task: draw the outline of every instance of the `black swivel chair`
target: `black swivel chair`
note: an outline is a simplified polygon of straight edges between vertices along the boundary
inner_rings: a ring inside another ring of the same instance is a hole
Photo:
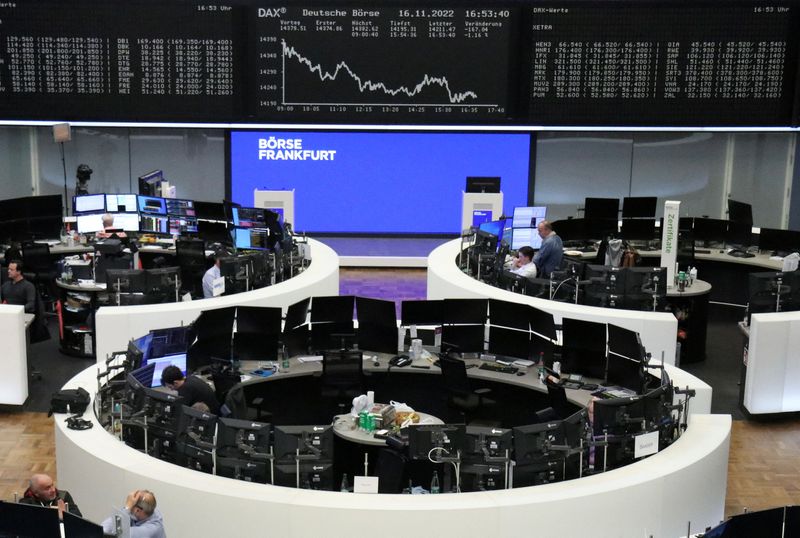
[[[465,362],[444,355],[439,361],[444,385],[447,395],[447,402],[450,407],[455,409],[460,415],[462,420],[467,423],[469,419],[474,419],[483,408],[492,406],[496,403],[485,396],[491,391],[487,388],[472,389],[466,370]]]
[[[57,292],[55,286],[56,270],[51,258],[49,245],[30,242],[22,244],[22,257],[24,265],[24,276],[36,286],[39,295],[43,297],[44,302],[51,306],[57,296]],[[52,311],[51,307],[48,311]]]
[[[205,246],[204,241],[196,239],[185,239],[176,240],[176,254],[178,266],[180,267],[183,287],[195,297],[203,297],[202,284],[202,278],[207,268],[207,262],[205,256]]]
[[[363,352],[353,350],[329,350],[323,352],[323,371],[321,381],[321,396],[326,400],[341,414],[350,404],[353,398],[363,393]]]
[[[549,407],[539,411],[535,414],[540,422],[563,419],[569,417],[575,409],[568,401],[565,388],[549,379],[545,379],[545,383],[548,393]]]

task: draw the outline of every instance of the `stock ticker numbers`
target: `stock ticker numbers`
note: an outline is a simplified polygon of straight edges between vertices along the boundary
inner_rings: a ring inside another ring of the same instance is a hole
[[[256,56],[258,79],[255,108],[257,117],[278,117],[383,118],[406,122],[457,119],[474,119],[478,122],[506,118],[508,105],[509,53],[510,34],[515,12],[508,9],[478,9],[418,7],[376,7],[363,8],[327,6],[314,8],[285,7],[254,9],[255,29],[252,46]]]
[[[58,3],[28,2],[0,2],[0,109],[6,117],[21,113],[28,117],[148,119],[171,118],[193,118],[201,109],[207,117],[229,118],[234,112],[236,56],[233,35],[233,9],[222,6],[176,5],[134,2],[116,5],[94,2]]]
[[[693,4],[625,3],[602,5],[577,2],[531,7],[531,65],[529,115],[532,122],[578,124],[629,125],[788,125],[792,120],[797,59],[797,5],[736,4]]]

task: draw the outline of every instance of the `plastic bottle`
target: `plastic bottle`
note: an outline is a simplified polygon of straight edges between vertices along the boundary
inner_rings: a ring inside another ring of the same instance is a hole
[[[697,273],[698,275],[697,268],[693,266],[690,270],[690,285],[694,284],[694,283],[697,279]]]
[[[343,492],[349,492],[349,483],[348,478],[346,473],[343,475],[340,487],[340,491]]]
[[[433,494],[439,494],[440,492],[440,487],[439,482],[438,471],[434,471],[431,483],[430,489],[430,493]]]

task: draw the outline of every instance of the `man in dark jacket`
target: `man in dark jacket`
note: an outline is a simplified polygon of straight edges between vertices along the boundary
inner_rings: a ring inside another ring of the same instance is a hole
[[[23,497],[19,501],[20,503],[46,507],[57,507],[61,513],[65,510],[77,516],[83,517],[77,505],[68,491],[57,489],[52,478],[46,474],[34,474],[29,481],[29,486],[24,493]]]
[[[162,384],[172,390],[177,391],[178,395],[184,399],[183,403],[188,406],[192,406],[198,402],[202,402],[206,404],[212,414],[219,414],[220,408],[220,404],[217,400],[214,391],[208,383],[195,376],[191,375],[187,378],[177,366],[171,365],[163,370],[161,378]]]

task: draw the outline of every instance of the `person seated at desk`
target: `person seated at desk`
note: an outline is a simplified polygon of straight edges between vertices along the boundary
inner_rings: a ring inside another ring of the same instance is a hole
[[[23,275],[23,266],[21,261],[17,260],[11,260],[8,265],[7,271],[8,279],[0,289],[0,295],[4,303],[12,305],[23,305],[26,313],[31,314],[35,314],[36,298],[37,293],[34,285],[25,279]]]
[[[535,278],[537,275],[537,267],[533,260],[534,254],[534,250],[529,246],[523,246],[518,251],[516,257],[512,259],[510,268],[508,269],[513,273],[528,278]]]
[[[147,490],[136,490],[128,494],[124,507],[130,518],[130,538],[166,538],[162,513],[156,507],[156,500],[153,493]],[[103,532],[107,535],[115,536],[115,523],[113,515],[102,522]]]
[[[221,277],[220,266],[220,260],[222,256],[218,254],[215,254],[214,259],[215,261],[213,266],[206,271],[202,279],[203,298],[209,298],[214,297],[213,290],[213,284],[215,280]]]
[[[114,216],[107,213],[102,216],[102,220],[103,230],[96,232],[96,238],[101,239],[106,239],[115,236],[120,239],[127,238],[126,232],[120,230],[114,226]]]
[[[184,405],[191,406],[198,402],[204,402],[212,414],[219,414],[220,409],[220,405],[216,398],[214,391],[208,383],[195,376],[191,375],[187,378],[177,366],[170,365],[163,370],[161,378],[162,385],[172,390],[175,390],[184,401]]]
[[[563,257],[563,242],[553,229],[550,221],[544,220],[537,225],[538,233],[543,240],[540,249],[533,258],[533,260],[538,269],[539,276],[543,278],[549,278],[551,273],[559,267]]]
[[[36,473],[29,479],[29,486],[25,491],[18,503],[46,507],[58,508],[60,516],[65,510],[76,516],[82,517],[82,514],[69,492],[65,490],[60,490],[56,488],[53,480],[49,475]]]

